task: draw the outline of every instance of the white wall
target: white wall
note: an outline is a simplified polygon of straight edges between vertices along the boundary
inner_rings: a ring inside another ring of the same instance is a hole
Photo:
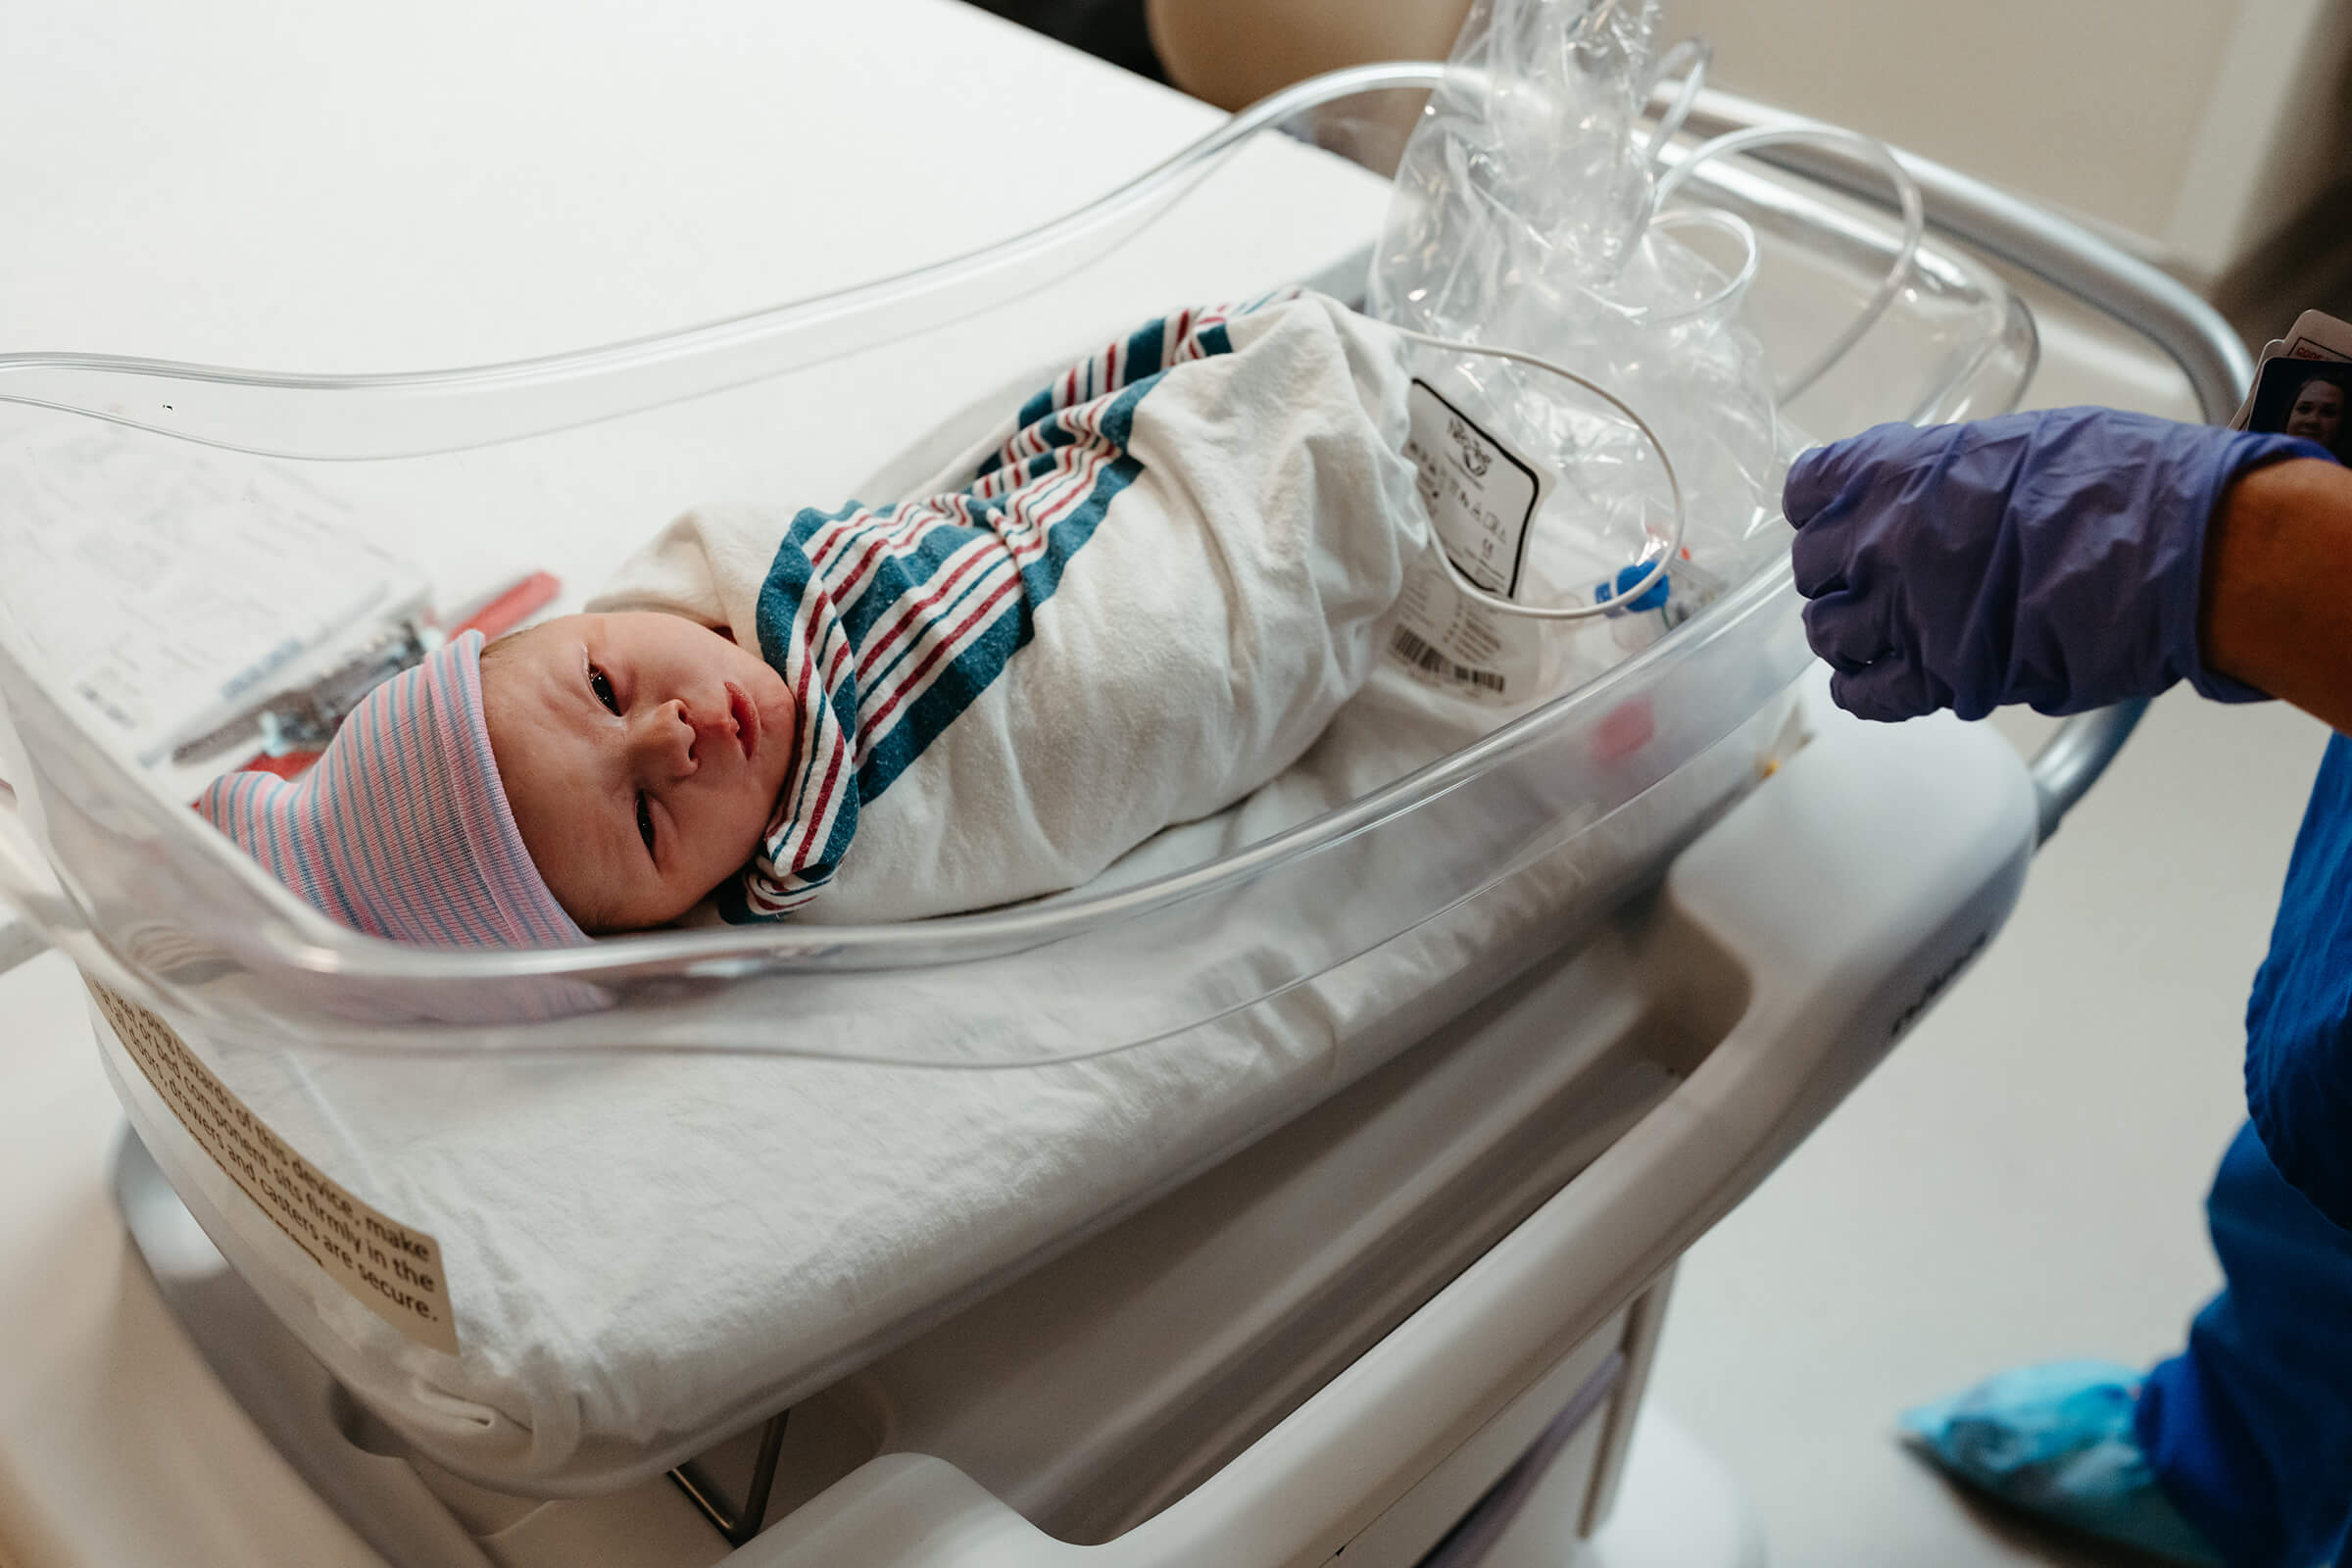
[[[2338,0],[1666,0],[1667,36],[1702,31],[1716,44],[1715,84],[1865,130],[2030,196],[2110,224],[2197,281],[2210,281],[2274,234],[2352,164],[2345,70],[2352,7]]]

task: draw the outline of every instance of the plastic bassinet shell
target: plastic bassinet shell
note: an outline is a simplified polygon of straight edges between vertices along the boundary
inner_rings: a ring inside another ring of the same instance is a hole
[[[560,953],[443,953],[374,942],[335,925],[278,886],[72,713],[19,638],[0,636],[0,760],[58,889],[17,867],[14,894],[89,973],[189,1028],[302,1051],[746,1051],[967,1066],[1066,1059],[1162,1039],[1270,999],[1539,865],[1574,866],[1552,918],[1561,937],[1606,907],[1754,773],[1749,756],[1703,789],[1684,771],[1779,704],[1806,657],[1783,561],[1737,585],[1671,636],[1560,699],[1344,807],[1211,861],[1133,887],[896,927],[792,926],[654,932]],[[1440,68],[1404,65],[1336,74],[1272,100],[1121,191],[1059,221],[962,263],[664,338],[522,365],[411,376],[299,377],[58,356],[0,361],[0,396],[69,408],[148,408],[168,388],[179,435],[275,454],[373,455],[489,441],[517,464],[533,454],[532,433],[810,364],[883,332],[906,331],[1014,293],[1102,253],[1253,133],[1348,94],[1428,85]],[[2032,326],[2005,287],[1964,254],[1926,246],[1895,308],[1792,413],[1818,435],[1886,417],[1936,418],[1995,412],[2013,399],[2033,362]],[[1769,348],[1828,338],[1875,288],[1894,246],[1884,227],[1803,180],[1718,166],[1689,184],[1757,228],[1765,260],[1749,311]],[[380,466],[395,473],[448,460],[425,457]]]

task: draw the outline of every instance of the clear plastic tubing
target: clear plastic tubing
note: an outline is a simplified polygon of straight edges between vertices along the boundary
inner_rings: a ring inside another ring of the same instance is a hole
[[[1837,364],[1886,312],[1909,277],[1925,232],[1924,199],[1918,182],[1883,142],[1838,127],[1809,126],[1753,126],[1720,135],[1691,151],[1659,178],[1653,192],[1653,205],[1660,208],[1700,167],[1720,157],[1777,146],[1807,144],[1854,151],[1884,172],[1896,194],[1903,227],[1894,259],[1873,296],[1847,326],[1809,362],[1774,390],[1780,404],[1791,402]],[[1686,88],[1669,114],[1678,124],[1694,94]]]

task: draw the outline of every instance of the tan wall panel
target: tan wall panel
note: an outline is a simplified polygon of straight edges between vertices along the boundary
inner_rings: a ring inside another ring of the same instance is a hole
[[[1347,66],[1392,60],[1444,59],[1448,53],[1470,0],[1146,0],[1146,13],[1154,45],[1174,83],[1187,92],[1229,109],[1237,109],[1306,76]]]
[[[2113,226],[2196,280],[2212,281],[2276,236],[2332,183],[2352,173],[2352,0],[1664,0],[1663,43],[1701,32],[1715,44],[1714,84],[1877,135],[2035,199]],[[1179,87],[1235,109],[1305,75],[1357,62],[1445,56],[1469,0],[1146,0],[1154,41]]]
[[[2164,237],[2241,8],[2237,0],[1667,0],[1668,35],[1703,32],[1716,44],[1714,83],[1881,136],[2032,196],[2064,205],[2154,238]]]

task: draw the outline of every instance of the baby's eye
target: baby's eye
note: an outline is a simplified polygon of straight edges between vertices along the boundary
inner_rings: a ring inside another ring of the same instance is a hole
[[[601,704],[616,715],[620,711],[612,686],[606,674],[596,664],[590,663],[587,667],[588,680],[592,693]]]
[[[647,797],[641,793],[636,799],[636,818],[641,837],[650,857],[655,847],[655,830]]]

